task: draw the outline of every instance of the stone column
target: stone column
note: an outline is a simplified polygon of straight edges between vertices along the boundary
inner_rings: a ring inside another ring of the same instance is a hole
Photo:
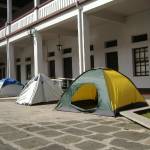
[[[34,31],[33,35],[34,49],[34,74],[35,76],[40,73],[43,73],[44,72],[44,68],[42,67],[44,67],[43,63],[44,65],[43,54],[43,49],[42,42],[42,38],[40,34],[41,33],[39,33],[36,31]]]
[[[35,9],[40,3],[40,0],[34,0],[34,5]]]
[[[11,23],[12,19],[12,0],[7,0],[7,22],[8,24]]]
[[[8,40],[6,49],[7,53],[7,77],[12,78],[14,78],[15,80],[16,76],[15,71],[15,67],[14,52],[14,47],[11,43],[10,44]]]
[[[78,44],[79,52],[78,50],[79,62],[79,74],[80,74],[85,71],[89,69],[90,69],[90,41],[89,32],[90,34],[89,27],[89,23],[88,16],[85,14],[83,12],[81,8],[79,8],[78,13],[78,17],[77,15],[78,21]]]
[[[40,0],[34,0],[34,8],[35,8],[34,12],[35,16],[35,20],[38,20],[38,5],[40,5]]]

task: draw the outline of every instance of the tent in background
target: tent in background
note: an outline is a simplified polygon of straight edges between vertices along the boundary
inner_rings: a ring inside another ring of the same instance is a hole
[[[0,97],[14,97],[18,96],[21,92],[22,88],[23,90],[23,85],[18,81],[10,78],[6,78],[1,80],[0,81]]]
[[[47,77],[43,74],[38,74],[38,75],[31,79],[24,88],[17,99],[16,103],[17,102],[19,104],[23,104],[30,105],[37,104],[43,102],[47,102],[54,101],[59,99],[63,92],[61,88],[57,85],[57,83],[52,81]]]
[[[134,84],[126,77],[118,72],[115,71],[110,69],[94,69],[86,72],[79,76],[66,91],[62,96],[57,106],[56,107],[57,110],[70,111],[79,112],[81,111],[86,112],[90,112],[101,115],[112,116],[116,116],[119,112],[120,111],[125,109],[138,107],[145,106],[148,104],[145,102],[143,97],[138,91]]]

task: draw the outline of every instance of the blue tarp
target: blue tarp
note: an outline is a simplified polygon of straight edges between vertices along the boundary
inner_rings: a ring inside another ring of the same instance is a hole
[[[12,84],[15,84],[22,85],[20,82],[14,79],[10,78],[5,78],[1,80],[0,81],[0,85],[1,87],[4,86]]]

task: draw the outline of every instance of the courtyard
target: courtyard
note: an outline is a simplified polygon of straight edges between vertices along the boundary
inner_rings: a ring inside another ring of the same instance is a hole
[[[17,105],[14,100],[1,100],[0,103],[0,150],[30,150],[28,149],[37,150],[101,150],[141,150],[150,149],[150,130],[147,129],[123,117],[116,117],[118,118],[100,116],[89,114],[79,113],[63,112],[54,110],[56,104],[52,104],[32,106],[33,107],[27,106]]]

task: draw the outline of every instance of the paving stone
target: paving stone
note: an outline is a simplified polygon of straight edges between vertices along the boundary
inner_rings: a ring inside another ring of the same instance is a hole
[[[17,150],[17,149],[7,144],[1,143],[0,144],[0,150]]]
[[[50,143],[50,142],[41,138],[37,137],[34,137],[30,138],[22,140],[15,142],[15,143],[23,148],[27,149],[36,148],[37,147],[46,145]]]
[[[16,125],[16,127],[21,128],[30,127],[28,126],[33,126],[33,124],[18,124],[20,125]]]
[[[0,127],[5,126],[7,125],[3,123],[0,123]]]
[[[105,147],[105,145],[97,142],[91,141],[86,141],[82,142],[78,144],[75,145],[76,147],[81,149],[84,150],[97,150]]]
[[[10,126],[6,126],[8,125],[0,127],[0,133],[7,133],[11,132],[18,131],[18,130]]]
[[[31,136],[29,134],[21,131],[17,131],[19,132],[13,132],[5,134],[0,134],[1,137],[9,141],[17,140],[18,139],[25,138]]]
[[[39,122],[38,124],[45,126],[53,125],[57,123],[49,122]]]
[[[5,144],[1,139],[0,142],[0,150],[17,150],[15,148],[7,144]]]
[[[70,150],[60,145],[56,144],[51,144],[53,145],[49,145],[45,147],[38,149],[39,150]]]
[[[68,127],[68,126],[56,124],[56,125],[47,126],[47,128],[58,129],[63,129]]]
[[[82,138],[75,136],[70,135],[66,135],[55,139],[57,141],[64,144],[67,144],[79,142],[81,139],[82,141]]]
[[[81,121],[75,120],[71,120],[67,121],[61,122],[68,125],[71,125],[81,123]]]
[[[97,122],[105,121],[101,118],[97,119],[89,119],[86,121],[94,122],[99,123]]]
[[[73,128],[70,128],[62,130],[63,131],[71,134],[76,135],[82,136],[91,134],[91,132],[79,129]]]
[[[137,124],[133,123],[117,123],[119,124],[115,124],[115,126],[124,128],[126,130],[138,130],[143,129],[145,128]]]
[[[119,132],[114,134],[113,135],[117,137],[126,139],[135,141],[142,140],[149,137],[150,135],[150,134],[137,132],[133,131],[121,131],[123,132]]]
[[[123,139],[115,139],[113,140],[112,140],[110,144],[114,145],[115,146],[125,148],[129,150],[143,150],[150,149],[150,146],[149,146],[142,144],[134,142],[129,142]]]
[[[104,121],[100,122],[100,124],[111,125],[116,123],[118,121],[114,120],[112,121]]]
[[[111,147],[107,149],[104,150],[123,150],[115,147]]]
[[[149,145],[150,145],[150,138],[146,139],[145,139],[143,143]]]
[[[91,127],[89,126],[97,125],[95,123],[87,122],[83,123],[82,123],[74,125],[75,127],[82,128]]]
[[[54,137],[62,135],[63,133],[58,131],[52,130],[46,130],[48,131],[44,131],[37,133],[46,137]]]
[[[86,136],[88,138],[100,141],[113,137],[111,135],[97,134],[94,135]]]
[[[46,128],[38,126],[31,126],[33,127],[28,127],[23,129],[31,132],[37,132],[42,130],[46,130]]]
[[[120,130],[120,129],[116,127],[108,126],[100,125],[102,126],[99,126],[88,128],[88,130],[101,133],[106,133],[113,132],[119,130]]]

